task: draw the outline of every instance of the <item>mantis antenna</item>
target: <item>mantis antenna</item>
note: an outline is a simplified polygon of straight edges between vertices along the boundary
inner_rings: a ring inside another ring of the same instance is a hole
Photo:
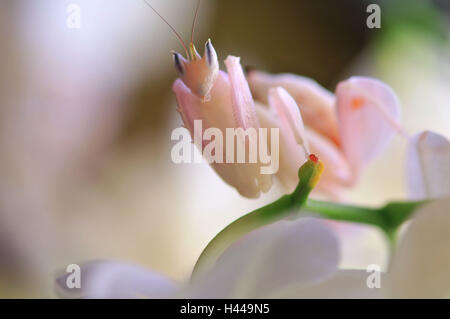
[[[162,19],[170,28],[177,37],[184,49],[186,53],[186,56],[189,57],[189,52],[182,38],[178,32],[175,29],[159,12],[146,0],[143,1]],[[195,24],[195,19],[194,22]]]
[[[198,0],[193,20],[191,34],[191,43],[192,45],[194,41],[194,37],[195,25],[197,20],[199,8],[201,3],[201,0]]]

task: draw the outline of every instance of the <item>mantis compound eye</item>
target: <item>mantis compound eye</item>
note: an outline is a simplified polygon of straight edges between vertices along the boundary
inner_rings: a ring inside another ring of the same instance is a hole
[[[184,76],[185,72],[184,64],[187,62],[185,58],[180,54],[176,52],[172,52],[173,56],[173,60],[175,68],[177,72],[180,77]]]
[[[218,66],[218,60],[216,52],[214,48],[211,43],[211,41],[209,38],[205,45],[205,53],[204,53],[207,65],[211,68]]]

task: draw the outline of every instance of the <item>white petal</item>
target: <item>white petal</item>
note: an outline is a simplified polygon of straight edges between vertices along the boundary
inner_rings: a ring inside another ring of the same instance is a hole
[[[450,214],[449,210],[450,204],[450,197],[432,202],[420,209],[414,216],[410,224],[406,230],[395,252],[392,262],[389,277],[389,284],[390,292],[389,297],[400,298],[437,298],[450,297]]]
[[[165,297],[174,291],[177,286],[167,278],[148,269],[138,266],[120,262],[108,261],[96,261],[85,264],[81,266],[81,288],[68,288],[66,281],[70,273],[58,277],[56,281],[57,287],[57,292],[62,296],[68,298],[151,298]]]
[[[308,285],[325,280],[337,271],[337,266],[339,259],[338,243],[334,235],[322,221],[308,218],[303,218],[295,221],[281,221],[251,233],[230,247],[221,257],[214,268],[201,278],[194,279],[193,286],[187,293],[189,297],[226,298],[263,298],[273,291],[280,289],[295,280],[300,285]]]
[[[341,270],[329,279],[318,284],[307,286],[293,282],[290,286],[275,292],[268,297],[271,298],[284,298],[307,299],[326,299],[330,298],[335,299],[364,299],[368,298],[372,299],[377,298],[381,298],[382,295],[383,275],[380,280],[381,286],[380,288],[369,288],[367,284],[368,275],[372,274],[362,270]]]
[[[408,147],[406,161],[408,188],[411,198],[418,199],[443,197],[450,194],[450,141],[444,137],[433,132],[425,131],[412,138]]]

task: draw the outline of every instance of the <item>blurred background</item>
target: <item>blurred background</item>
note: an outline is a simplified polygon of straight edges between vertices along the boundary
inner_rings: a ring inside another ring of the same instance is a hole
[[[0,298],[21,297],[54,297],[53,284],[55,276],[69,264],[100,258],[119,259],[143,265],[179,281],[188,278],[196,259],[209,240],[221,229],[237,217],[278,197],[282,192],[277,186],[258,200],[245,199],[223,182],[207,164],[175,165],[171,160],[171,130],[181,125],[171,88],[176,75],[169,50],[183,50],[167,26],[140,0],[1,0],[0,7]],[[330,90],[334,90],[336,83],[352,75],[375,76],[392,86],[402,102],[403,124],[410,134],[429,128],[450,138],[450,52],[449,1],[401,0],[377,1],[349,0],[245,0],[202,0],[195,40],[199,48],[210,37],[222,62],[229,54],[240,56],[242,64],[273,72],[292,72],[313,78]],[[396,138],[384,155],[368,167],[357,186],[347,194],[347,201],[368,205],[379,205],[389,200],[406,198],[404,183],[404,140]],[[342,267],[365,267],[371,263],[386,264],[386,245],[378,231],[369,227],[347,226],[340,234],[342,241]],[[189,36],[196,0],[148,0],[185,38]],[[366,6],[375,2],[381,6],[381,29],[368,29]],[[79,13],[79,28],[70,20]]]

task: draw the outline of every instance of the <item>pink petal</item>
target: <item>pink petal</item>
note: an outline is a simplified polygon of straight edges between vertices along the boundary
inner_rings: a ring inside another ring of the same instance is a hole
[[[277,113],[280,120],[281,127],[280,129],[291,139],[292,147],[304,145],[304,149],[308,150],[308,144],[305,135],[305,131],[301,114],[295,101],[286,90],[280,87],[269,89],[268,96],[269,104],[274,110]]]
[[[281,86],[292,96],[297,104],[301,109],[302,116],[305,124],[325,136],[331,139],[333,142],[338,143],[339,139],[337,127],[337,120],[334,108],[335,99],[333,94],[319,85],[318,83],[311,79],[293,74],[283,74],[273,75],[258,71],[251,71],[248,75],[248,79],[252,92],[257,100],[267,104],[268,89]]]
[[[381,81],[375,79],[363,77],[353,77],[345,81],[339,83],[336,90],[338,121],[342,147],[344,153],[351,164],[356,167],[366,164],[382,152],[388,144],[398,128],[398,123],[400,116],[400,111],[398,99],[392,89]]]

